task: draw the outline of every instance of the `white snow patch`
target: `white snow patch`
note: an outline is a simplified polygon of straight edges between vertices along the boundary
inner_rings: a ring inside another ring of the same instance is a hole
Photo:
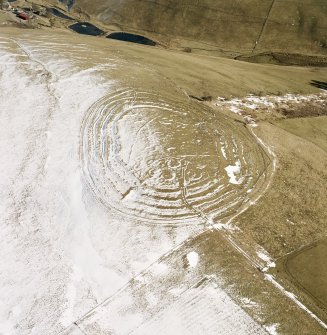
[[[9,311],[7,315],[6,316],[5,309],[5,304],[4,302],[0,302],[0,320],[2,320],[0,323],[0,334],[7,335],[12,335],[16,334],[16,321],[19,316],[21,312],[21,307],[19,306],[15,306]]]
[[[241,110],[237,107],[232,105],[232,106],[229,107],[230,111],[236,114],[240,114],[241,112]]]
[[[268,270],[269,268],[273,268],[277,266],[276,265],[267,253],[263,250],[258,250],[257,253],[258,257],[263,260],[266,264],[266,268],[265,266],[263,269],[264,272]]]
[[[197,252],[192,251],[187,254],[187,259],[190,267],[195,268],[197,265],[199,261],[199,256]]]
[[[215,223],[212,221],[211,220],[211,224],[214,229],[221,230],[238,231],[239,231],[239,228],[237,227],[231,223],[225,223],[227,224],[221,223]]]
[[[229,183],[237,185],[241,184],[243,180],[243,178],[239,178],[239,180],[236,175],[240,174],[241,170],[241,164],[239,160],[234,164],[236,165],[230,165],[225,168],[225,172],[226,171],[229,178]]]
[[[286,222],[291,225],[295,225],[296,224],[292,221],[288,219],[287,218]]]
[[[277,335],[279,334],[277,330],[279,325],[277,324],[272,324],[274,325],[266,326],[264,327],[267,332],[271,335]]]
[[[227,159],[227,156],[225,148],[222,146],[221,148],[221,152],[224,158]]]
[[[256,252],[258,253],[257,254],[259,258],[268,263],[269,262],[271,262],[271,259],[268,254],[261,250]]]
[[[158,276],[162,275],[166,273],[167,270],[168,272],[168,267],[165,263],[159,262],[161,263],[157,263],[152,266],[150,272],[151,270],[151,273],[157,276]]]
[[[173,288],[168,291],[173,295],[177,297],[181,295],[186,289],[186,287],[175,287],[177,288]]]
[[[243,297],[245,298],[241,298],[241,300],[244,306],[247,307],[254,307],[258,305],[258,304],[250,299],[251,298]]]

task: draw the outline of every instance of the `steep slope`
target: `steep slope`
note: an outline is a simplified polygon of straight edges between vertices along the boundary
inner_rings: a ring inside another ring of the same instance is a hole
[[[326,38],[327,26],[327,2],[322,0],[240,0],[236,1],[214,0],[182,0],[178,1],[168,0],[95,0],[91,2],[87,0],[76,0],[75,5],[105,24],[116,25],[117,29],[121,29],[146,33],[168,45],[207,49],[218,48],[226,51],[243,52],[275,51],[308,54],[327,54],[327,42]]]

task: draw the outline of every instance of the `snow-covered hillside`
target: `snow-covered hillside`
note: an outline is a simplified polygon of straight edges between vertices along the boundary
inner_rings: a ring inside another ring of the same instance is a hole
[[[1,226],[0,269],[0,333],[5,335],[16,334],[56,334],[90,309],[112,294],[132,277],[191,234],[193,229],[180,228],[173,237],[168,228],[158,227],[155,231],[108,212],[85,188],[82,180],[79,156],[80,130],[82,119],[90,105],[106,93],[110,92],[116,84],[108,78],[110,71],[120,62],[113,59],[109,60],[102,54],[88,50],[87,45],[66,45],[60,42],[60,37],[50,42],[46,36],[35,40],[27,38],[1,38],[0,43],[0,105],[1,120],[0,127],[0,152],[2,159],[0,171]]]

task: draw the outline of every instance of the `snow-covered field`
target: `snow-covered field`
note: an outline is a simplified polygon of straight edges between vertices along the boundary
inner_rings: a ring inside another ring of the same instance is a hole
[[[17,39],[0,38],[1,86],[0,96],[1,110],[0,150],[2,159],[0,175],[1,191],[1,240],[0,255],[2,260],[0,275],[0,334],[57,334],[115,292],[132,278],[162,255],[202,228],[198,224],[171,229],[168,225],[151,226],[139,224],[138,219],[112,210],[108,206],[104,206],[85,183],[80,162],[80,138],[81,128],[88,110],[93,104],[117,89],[116,84],[110,77],[110,71],[121,63],[118,59],[109,59],[96,51],[94,57],[86,45],[67,46],[57,39],[50,42],[46,37],[33,40],[21,37]],[[149,166],[139,157],[148,139],[141,138],[135,143],[134,135],[138,137],[144,121],[149,123],[157,115],[146,117],[150,107],[146,100],[142,119],[133,124],[119,122],[120,137],[125,146],[122,150],[122,160],[128,153],[135,175],[129,178],[146,178],[146,189],[152,190],[162,166],[156,166],[156,151],[163,143],[159,136],[154,136],[149,148],[153,161],[154,172],[151,176],[143,176]],[[241,155],[244,149],[240,140],[232,137],[225,143],[223,136],[218,149],[226,161],[226,171],[222,180],[231,181],[226,197],[234,192],[232,186],[245,182],[249,189],[254,185],[247,169],[241,174],[240,160],[236,169],[229,165],[227,155]],[[217,197],[224,187],[212,187],[209,174],[204,182],[202,174],[190,169],[195,174],[183,177],[192,181],[194,194],[198,193],[201,198]],[[165,192],[167,199],[155,204],[153,208],[181,200],[169,200],[167,180],[164,176],[160,192]],[[129,208],[126,204],[120,205],[121,200],[109,192],[105,201],[119,208]],[[183,203],[178,203],[175,210],[167,209],[169,224],[183,208]],[[109,169],[109,175],[105,173],[97,187],[108,187],[106,178],[113,179]],[[87,179],[95,158],[89,158],[84,170]],[[179,180],[169,183],[178,194]],[[137,195],[129,194],[129,202],[135,205]],[[190,193],[190,202],[196,202],[201,206],[198,198]],[[98,182],[93,170],[89,183]],[[160,105],[169,113],[174,113],[171,107]],[[205,196],[202,184],[212,191]],[[101,158],[108,162],[108,158],[104,150]],[[195,264],[195,256],[190,255],[190,263]],[[239,198],[232,196],[231,206]],[[192,220],[196,222],[197,215],[191,214]],[[119,165],[116,172],[124,173],[127,180],[126,172],[119,170]],[[185,126],[181,119],[179,123],[183,130]],[[179,175],[181,169],[172,169]],[[133,193],[126,189],[121,192]],[[206,167],[206,157],[202,169]]]
[[[237,305],[223,290],[219,288],[215,282],[209,278],[204,278],[201,283],[182,292],[177,297],[174,302],[161,310],[149,319],[144,319],[138,315],[123,314],[120,316],[110,312],[110,307],[107,311],[107,319],[103,312],[98,320],[96,313],[92,318],[79,324],[80,329],[88,334],[93,335],[108,334],[112,333],[117,334],[149,335],[156,334],[164,335],[179,334],[190,334],[198,335],[202,334],[215,335],[220,334],[229,335],[267,335],[268,333],[247,315],[242,308]],[[97,326],[89,326],[94,322]],[[125,306],[129,306],[127,301]]]
[[[84,43],[67,44],[57,35],[38,35],[33,39],[25,32],[16,37],[0,37],[0,152],[2,159],[0,170],[0,238],[0,335],[101,334],[160,334],[200,334],[275,334],[275,328],[263,328],[247,314],[219,284],[219,278],[210,278],[198,269],[202,256],[195,251],[186,252],[182,267],[180,257],[172,269],[165,262],[173,252],[205,229],[219,228],[253,203],[268,186],[275,163],[271,164],[268,147],[241,125],[236,125],[223,115],[213,116],[210,110],[183,97],[173,101],[154,92],[137,91],[114,80],[114,70],[124,66],[124,60],[117,54],[91,48]],[[255,257],[272,267],[273,261],[261,249]],[[243,254],[234,241],[231,246]],[[186,279],[179,282],[179,271]]]
[[[92,52],[84,45],[71,46],[60,43],[60,38],[50,41],[46,36],[37,40],[1,38],[0,51],[0,96],[1,112],[0,150],[2,161],[0,173],[1,224],[0,271],[0,334],[56,334],[114,292],[144,268],[196,231],[197,227],[187,229],[182,227],[173,233],[166,227],[150,229],[107,210],[92,195],[82,181],[79,155],[81,122],[90,105],[114,88],[115,83],[105,77],[116,64],[111,60],[94,52],[94,62],[92,63]]]
[[[224,291],[217,288],[214,283],[203,283],[201,286],[189,289],[175,303],[171,305],[165,310],[130,334],[144,335],[161,334],[159,335],[182,334],[192,334],[196,335],[201,334],[211,335],[222,334],[245,335],[247,334],[260,335],[268,334],[248,316]]]

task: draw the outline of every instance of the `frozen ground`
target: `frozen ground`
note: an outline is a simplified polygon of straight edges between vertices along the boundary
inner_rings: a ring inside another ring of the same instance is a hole
[[[182,293],[178,299],[173,303],[146,322],[135,324],[134,329],[128,334],[143,335],[149,335],[156,334],[160,335],[181,334],[192,334],[197,335],[201,334],[212,335],[222,334],[227,335],[231,334],[236,335],[244,335],[248,334],[255,335],[263,335],[267,333],[248,316],[223,290],[219,289],[215,283],[205,279],[199,286],[191,288]],[[114,333],[120,334],[119,330]]]
[[[83,62],[92,57],[92,52],[84,45],[69,46],[60,43],[60,39],[49,42],[46,37],[38,40],[1,38],[0,44],[1,86],[0,96],[1,112],[0,150],[2,161],[0,173],[1,220],[0,277],[0,334],[56,334],[84,313],[113,293],[131,278],[166,252],[193,233],[197,228],[182,228],[172,233],[169,228],[158,227],[154,230],[108,212],[85,188],[82,181],[79,159],[80,129],[83,116],[92,103],[111,90],[115,83],[104,77],[115,65],[113,60],[100,64],[104,60],[96,56],[96,61],[85,66]]]
[[[252,205],[268,187],[275,165],[270,162],[269,148],[242,125],[236,125],[223,115],[213,116],[210,109],[183,98],[169,99],[148,91],[136,91],[118,82],[115,73],[125,65],[119,54],[91,48],[85,43],[65,44],[60,37],[38,34],[34,39],[23,33],[0,38],[0,152],[2,159],[0,170],[0,211],[1,215],[0,276],[0,334],[8,335],[97,334],[154,334],[159,327],[162,334],[256,334],[277,333],[271,322],[265,329],[254,320],[221,285],[218,277],[212,279],[203,269],[207,256],[194,250],[184,251],[183,242],[193,240],[201,231],[222,227],[237,214]],[[225,238],[230,244],[223,254],[229,254],[229,247],[247,258],[258,268],[271,265],[273,261],[260,249],[253,251],[258,264],[230,238]],[[181,255],[170,257],[176,251]]]
[[[261,335],[268,334],[259,326],[222,290],[217,289],[214,283],[202,283],[199,287],[188,289],[175,303],[171,305],[164,311],[160,313],[149,322],[136,329],[132,334],[139,335],[143,335],[158,334],[162,335],[179,334],[204,334],[208,335],[225,334],[241,335],[246,334]]]
[[[0,266],[1,298],[0,329],[3,334],[56,334],[115,292],[143,269],[184,240],[201,229],[199,225],[171,229],[168,224],[152,227],[140,224],[137,218],[115,212],[103,205],[85,184],[80,166],[80,133],[83,120],[90,106],[97,101],[98,108],[102,97],[117,89],[117,84],[111,78],[110,72],[121,63],[118,59],[109,59],[98,53],[92,60],[92,52],[84,45],[67,46],[58,40],[49,41],[46,37],[31,41],[22,37],[17,39],[1,37],[1,115],[0,148],[3,161],[1,172],[1,211],[2,219],[0,256],[3,261]],[[173,184],[172,193],[188,196],[178,180],[168,183],[165,176],[160,177],[162,166],[156,166],[156,146],[165,145],[158,135],[154,136],[149,149],[154,169],[151,176],[145,175],[150,162],[140,160],[140,154],[147,139],[142,138],[135,144],[132,138],[124,136],[133,135],[133,126],[119,121],[120,140],[125,144],[120,162],[137,165],[134,170],[137,175],[123,176],[126,184],[132,178],[147,178],[146,187],[150,194],[157,177],[162,185],[161,191]],[[185,178],[194,184],[189,198],[200,207],[206,197],[210,203],[219,196],[223,200],[231,194],[230,204],[240,201],[238,193],[229,186],[223,195],[224,186],[211,185],[210,173],[189,169]],[[225,166],[229,164],[226,151],[233,161],[245,150],[240,138],[225,139],[228,134],[219,143],[219,154],[224,153]],[[109,192],[105,201],[128,208],[123,201],[132,203],[132,212],[140,209],[134,205],[138,198],[128,188],[121,190],[126,199],[114,198],[115,194]],[[167,223],[171,223],[185,204],[176,197],[176,210],[167,208]],[[95,173],[90,164],[94,164],[96,158],[89,157],[84,168],[92,183],[100,172]],[[145,121],[152,122],[153,116],[149,110],[149,103],[143,98],[145,105],[137,108],[143,108]],[[253,182],[247,169],[241,172],[246,173],[246,187],[253,188]],[[230,173],[241,173],[240,165],[237,171],[222,174],[221,180],[235,179]],[[196,266],[198,256],[190,253],[188,260],[191,266]],[[181,176],[192,161],[186,161],[176,173]],[[158,203],[153,202],[151,216],[156,218],[161,213],[156,210]],[[195,220],[197,216],[187,206],[183,209]],[[161,200],[163,214],[166,203],[172,205],[169,198]],[[111,191],[104,179],[100,185]],[[120,143],[116,141],[114,152],[118,152]],[[206,169],[207,157],[200,169]],[[179,127],[186,128],[181,118]],[[192,164],[199,164],[195,155]],[[109,139],[114,138],[116,130],[112,127],[113,135]],[[141,132],[136,128],[135,139]],[[172,108],[162,105],[168,112]],[[161,121],[171,123],[168,118]],[[140,128],[144,127],[140,118]],[[211,158],[212,151],[206,155]],[[151,115],[148,121],[146,113]],[[107,175],[108,179],[116,177]],[[170,164],[176,164],[170,159]],[[136,190],[142,186],[136,185]]]

